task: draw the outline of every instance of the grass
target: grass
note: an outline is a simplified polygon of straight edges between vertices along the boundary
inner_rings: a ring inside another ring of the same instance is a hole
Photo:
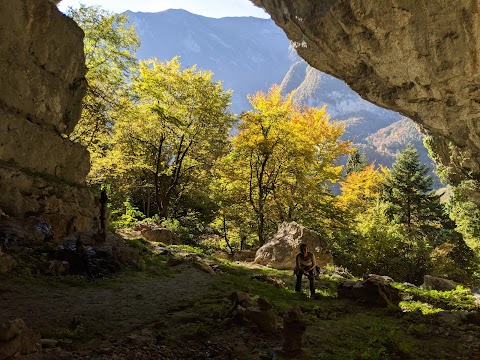
[[[460,287],[454,290],[446,292],[409,288],[395,282],[394,286],[409,296],[410,300],[401,302],[399,309],[368,307],[351,300],[337,298],[338,279],[331,279],[329,275],[324,275],[316,281],[317,298],[311,299],[294,291],[295,277],[292,272],[263,268],[252,268],[230,261],[210,258],[209,261],[219,265],[221,271],[213,276],[210,292],[198,299],[182,298],[177,301],[165,317],[161,331],[165,344],[177,344],[194,339],[206,340],[216,337],[228,344],[239,336],[240,329],[250,352],[239,353],[238,359],[258,358],[256,350],[263,352],[261,346],[272,346],[280,344],[280,337],[269,338],[245,325],[235,323],[224,317],[230,305],[228,297],[233,291],[244,291],[249,293],[254,301],[261,297],[271,304],[275,313],[280,315],[295,305],[302,310],[307,327],[304,339],[305,356],[315,359],[331,360],[386,359],[470,359],[473,350],[465,345],[470,336],[475,340],[472,344],[480,343],[480,327],[472,324],[465,325],[445,324],[439,318],[445,309],[462,310],[476,309],[473,296],[468,289]],[[161,279],[176,276],[179,267],[168,267],[167,262],[171,255],[159,255],[152,251],[144,240],[134,238],[131,243],[140,250],[144,264],[143,271],[127,269],[111,278],[92,281],[73,276],[55,277],[33,276],[23,278],[20,282],[63,288],[74,287],[113,287],[119,284],[135,283],[147,278]],[[81,342],[93,338],[96,330],[81,324],[74,328],[57,328],[41,329],[44,337],[72,339]],[[282,280],[286,287],[280,288],[268,283],[252,279],[256,274]],[[173,250],[204,255],[201,249],[185,246],[170,246]],[[0,291],[8,291],[8,282],[13,281],[18,285],[19,279],[10,274],[11,279],[5,283],[0,277]],[[306,282],[302,288],[307,289]]]
[[[478,307],[475,302],[475,298],[469,289],[459,285],[455,290],[447,291],[427,290],[409,287],[394,282],[393,286],[400,290],[411,297],[411,301],[403,302],[408,304],[409,302],[417,304],[422,302],[430,306],[427,307],[451,310],[472,310]],[[423,312],[429,313],[429,311],[425,309],[419,309]]]
[[[230,292],[238,290],[250,292],[255,298],[262,297],[274,306],[274,310],[281,313],[295,305],[299,306],[303,312],[308,327],[304,338],[306,355],[311,357],[331,360],[384,359],[448,359],[469,358],[469,352],[462,345],[462,341],[451,341],[451,336],[462,339],[464,328],[438,323],[434,314],[443,311],[440,304],[448,304],[451,308],[471,310],[473,305],[473,297],[468,289],[461,288],[448,292],[428,291],[420,289],[405,288],[397,284],[405,293],[422,298],[424,302],[414,299],[402,302],[400,309],[367,307],[349,300],[336,299],[337,279],[331,279],[327,274],[316,281],[317,291],[321,296],[320,300],[308,299],[293,292],[294,278],[290,271],[282,271],[267,269],[251,269],[226,260],[220,260],[221,267],[224,272],[215,283],[214,294],[222,294],[226,297]],[[286,281],[287,287],[280,289],[262,282],[250,280],[250,276],[258,274],[279,277]],[[437,335],[437,329],[448,326],[448,336]],[[468,325],[478,330],[480,326]]]

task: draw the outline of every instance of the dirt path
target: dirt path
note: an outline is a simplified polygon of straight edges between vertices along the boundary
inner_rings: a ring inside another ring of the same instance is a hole
[[[0,323],[16,318],[22,318],[28,326],[41,332],[48,328],[50,332],[54,329],[68,329],[75,322],[82,324],[83,328],[89,331],[98,331],[97,337],[111,337],[120,336],[140,327],[160,320],[166,315],[186,301],[191,302],[203,297],[210,289],[213,282],[213,276],[187,266],[180,266],[174,277],[162,277],[131,280],[119,278],[104,285],[100,284],[86,287],[56,287],[32,284],[22,285],[16,284],[11,281],[0,282]]]
[[[28,327],[41,333],[42,340],[51,339],[56,345],[44,347],[41,352],[23,356],[22,359],[37,360],[87,359],[92,360],[130,359],[147,360],[168,360],[195,359],[199,360],[258,359],[258,352],[265,354],[280,344],[278,336],[266,335],[221,320],[221,316],[229,305],[227,297],[217,286],[225,286],[220,275],[211,275],[186,264],[180,264],[166,276],[145,277],[136,275],[98,281],[90,285],[80,282],[78,286],[71,286],[64,283],[43,280],[36,284],[33,279],[25,284],[19,284],[16,278],[0,279],[0,323],[16,318],[22,318]],[[249,347],[256,349],[254,355],[250,355]]]

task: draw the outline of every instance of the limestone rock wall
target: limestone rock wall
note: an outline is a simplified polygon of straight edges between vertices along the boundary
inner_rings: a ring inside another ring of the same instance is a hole
[[[480,179],[480,60],[480,21],[478,0],[387,0],[251,0],[266,9],[278,25],[283,28],[301,56],[313,67],[342,79],[364,98],[383,107],[397,111],[409,117],[423,127],[424,131],[434,138],[434,149],[443,163],[451,168],[451,180],[455,182],[465,178]]]
[[[60,13],[54,4],[47,0],[0,0],[0,188],[0,210],[10,216],[21,217],[35,215],[50,223],[57,238],[75,230],[89,230],[96,227],[96,209],[93,196],[84,184],[89,170],[89,155],[86,149],[65,139],[65,135],[71,132],[78,121],[81,113],[81,103],[86,87],[83,47],[83,32],[72,20]]]

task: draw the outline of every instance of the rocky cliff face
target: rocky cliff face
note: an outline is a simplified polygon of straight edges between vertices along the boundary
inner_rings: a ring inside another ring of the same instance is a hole
[[[477,0],[441,1],[397,0],[387,1],[362,0],[251,0],[266,9],[278,25],[283,28],[291,41],[296,45],[298,54],[314,67],[344,80],[364,98],[386,108],[402,113],[422,126],[425,132],[434,137],[434,149],[443,163],[452,169],[450,180],[454,182],[470,177],[480,179],[480,84],[479,62],[480,52],[480,20]]]
[[[94,228],[96,214],[93,196],[85,187],[85,178],[89,170],[89,155],[85,149],[67,140],[63,135],[70,133],[81,116],[81,101],[85,91],[86,82],[84,76],[86,71],[83,52],[83,33],[74,22],[60,13],[52,2],[45,0],[0,0],[0,85],[0,182],[0,212],[16,217],[37,216],[51,225],[57,238],[73,231]]]

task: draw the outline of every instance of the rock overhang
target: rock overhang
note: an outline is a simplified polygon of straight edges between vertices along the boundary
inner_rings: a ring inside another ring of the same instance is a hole
[[[480,62],[480,23],[478,0],[443,1],[394,0],[390,1],[358,0],[251,0],[254,4],[263,7],[286,33],[300,56],[312,66],[343,80],[364,98],[378,105],[401,113],[418,123],[426,134],[431,136],[431,146],[441,163],[449,169],[449,181],[455,184],[464,179],[480,180]]]

